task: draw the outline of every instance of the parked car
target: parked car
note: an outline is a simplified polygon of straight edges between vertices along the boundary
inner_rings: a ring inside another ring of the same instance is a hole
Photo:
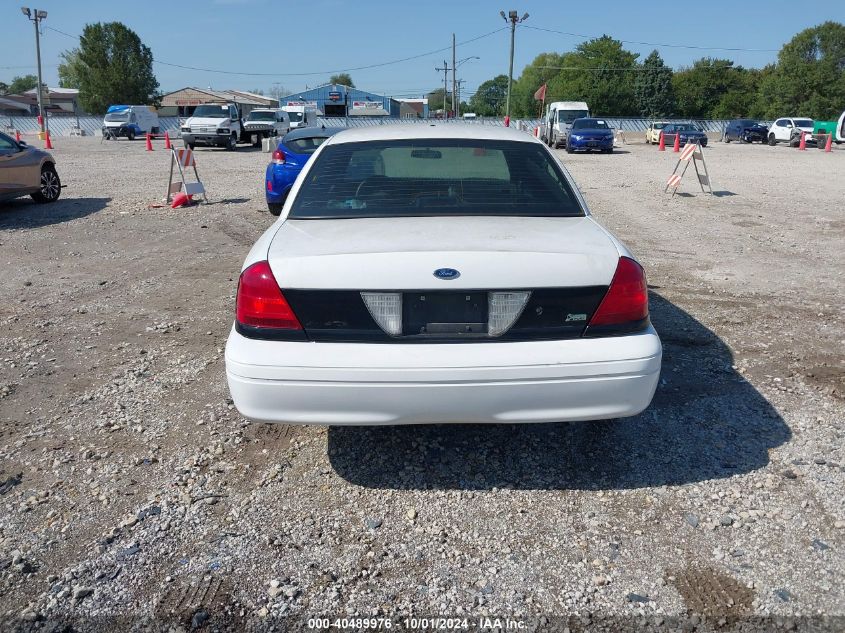
[[[749,143],[756,141],[763,143],[766,142],[768,135],[768,127],[760,122],[749,119],[738,119],[728,123],[725,129],[723,138],[724,142],[729,143],[734,140]]]
[[[270,213],[277,216],[281,213],[285,201],[296,179],[311,156],[324,141],[344,128],[331,128],[313,127],[311,128],[298,128],[288,133],[282,138],[272,156],[271,161],[266,168],[265,181],[265,191],[266,199]]]
[[[774,121],[769,130],[768,137],[768,145],[773,146],[780,142],[794,143],[796,137],[800,139],[800,133],[805,131],[805,140],[808,142],[816,142],[812,136],[813,128],[813,120],[805,117],[783,117]]]
[[[251,111],[248,116],[244,124],[245,135],[252,143],[256,147],[261,146],[262,138],[278,137],[283,136],[289,132],[291,128],[290,115],[285,111],[281,109],[269,109],[259,108]]]
[[[696,126],[690,123],[673,123],[666,125],[663,129],[664,143],[670,145],[674,144],[676,133],[680,138],[680,145],[682,146],[689,142],[697,142],[703,147],[707,147],[708,138],[706,134]]]
[[[235,320],[224,351],[228,384],[236,408],[251,420],[299,424],[364,425],[419,423],[525,423],[616,418],[634,415],[648,407],[659,379],[662,345],[649,320],[646,275],[630,251],[592,217],[572,178],[542,141],[515,129],[452,123],[364,127],[343,131],[325,140],[308,162],[293,187],[280,219],[257,240],[243,265],[237,290]]]
[[[160,130],[159,115],[148,105],[113,105],[108,108],[103,120],[102,131],[103,138],[112,139],[123,136],[132,141],[137,136],[141,136],[148,133],[157,134]]]
[[[181,134],[185,147],[192,149],[197,145],[219,146],[232,150],[236,149],[238,143],[243,141],[245,136],[241,111],[236,103],[214,103],[197,106],[193,113],[181,126]]]
[[[594,118],[580,118],[575,120],[567,131],[565,141],[565,148],[568,154],[578,150],[592,151],[594,150],[612,154],[614,137],[612,130],[605,120]]]
[[[540,137],[551,147],[556,148],[565,141],[567,131],[575,119],[590,117],[589,106],[584,102],[560,101],[549,103],[546,108],[546,113],[540,124]]]
[[[652,121],[646,130],[646,144],[658,144],[660,140],[660,135],[662,131],[669,122],[667,121]]]
[[[28,195],[38,203],[54,203],[60,196],[62,187],[54,159],[50,153],[27,145],[24,141],[19,142],[4,133],[0,133],[0,202]]]

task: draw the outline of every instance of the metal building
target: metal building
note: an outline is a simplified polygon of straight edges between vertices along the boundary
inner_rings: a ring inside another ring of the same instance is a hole
[[[329,118],[350,116],[383,117],[400,118],[400,104],[396,99],[339,84],[327,84],[299,92],[280,98],[279,102],[281,106],[292,105],[300,105],[316,107],[319,115]]]

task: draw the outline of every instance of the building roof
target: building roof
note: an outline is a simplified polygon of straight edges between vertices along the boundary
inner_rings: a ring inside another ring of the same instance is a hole
[[[19,101],[12,99],[0,97],[0,108],[8,110],[13,109],[19,110],[28,113],[30,110],[29,106]]]
[[[226,90],[219,91],[208,88],[206,89],[194,87],[184,87],[178,90],[170,92],[162,96],[161,101],[163,106],[183,105],[176,102],[179,99],[173,96],[189,91],[195,93],[199,93],[207,96],[208,101],[221,102],[233,102],[246,105],[252,105],[265,107],[277,102],[275,99],[252,93],[242,91]],[[167,101],[172,96],[173,104]]]
[[[503,127],[455,122],[447,123],[433,123],[429,125],[419,124],[402,124],[351,128],[336,135],[327,140],[326,144],[380,140],[435,139],[463,139],[541,142],[531,135],[511,127]]]
[[[79,96],[79,89],[54,87],[48,87],[47,93],[50,98],[59,97],[67,97],[74,98]],[[24,92],[25,95],[31,95],[36,96],[37,94],[36,88],[34,88]]]

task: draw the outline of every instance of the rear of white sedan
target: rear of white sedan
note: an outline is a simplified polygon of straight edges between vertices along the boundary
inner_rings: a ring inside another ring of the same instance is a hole
[[[594,220],[568,174],[543,144],[524,133],[498,128],[451,124],[429,126],[399,125],[342,132],[321,146],[294,186],[280,218],[252,248],[239,280],[236,320],[226,346],[226,373],[235,406],[252,420],[295,424],[356,425],[424,423],[512,423],[607,419],[635,415],[650,405],[659,377],[662,345],[649,320],[645,272],[620,242]]]

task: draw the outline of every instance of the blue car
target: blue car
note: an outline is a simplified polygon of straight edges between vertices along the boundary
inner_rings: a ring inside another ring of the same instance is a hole
[[[266,170],[265,185],[266,199],[270,213],[277,216],[281,213],[282,208],[294,182],[311,156],[324,141],[344,128],[307,127],[295,129],[284,136],[273,153],[271,161]]]
[[[574,120],[567,133],[565,146],[566,152],[571,153],[577,150],[596,150],[606,153],[612,153],[614,137],[612,130],[605,120],[596,118],[580,118]]]
[[[663,134],[665,145],[670,146],[674,144],[675,136],[679,135],[679,145],[683,146],[688,143],[697,143],[702,147],[706,147],[708,142],[708,137],[704,132],[692,123],[674,123],[666,126],[663,130]]]

